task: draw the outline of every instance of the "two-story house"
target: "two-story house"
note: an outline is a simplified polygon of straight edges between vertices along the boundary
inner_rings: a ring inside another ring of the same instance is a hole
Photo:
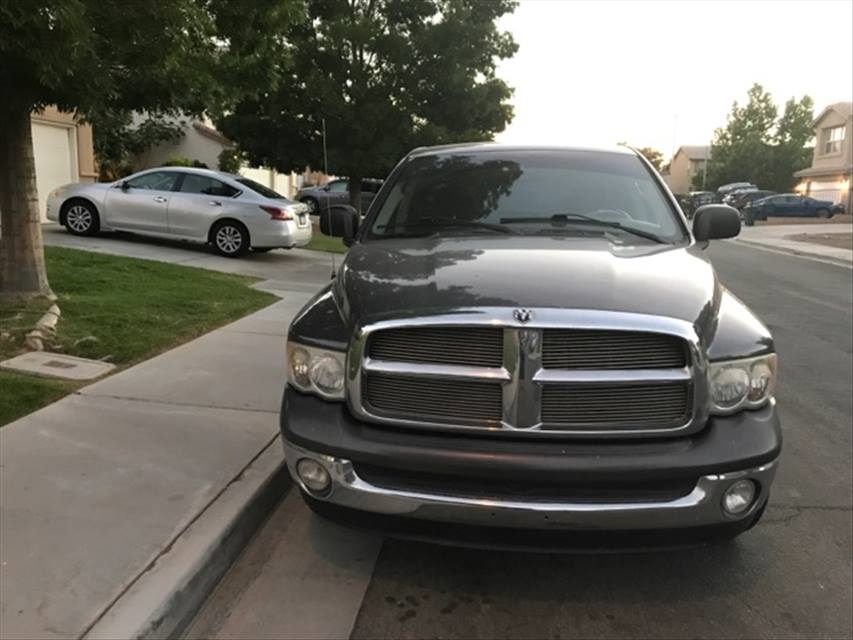
[[[673,193],[684,194],[694,190],[693,185],[694,177],[704,175],[705,166],[710,156],[710,146],[686,145],[678,148],[671,161],[668,169],[662,173],[662,177]]]
[[[813,122],[816,140],[812,164],[809,168],[796,172],[794,176],[801,179],[796,191],[816,198],[844,204],[847,213],[853,212],[851,197],[851,183],[853,183],[853,102],[840,102],[827,106]]]

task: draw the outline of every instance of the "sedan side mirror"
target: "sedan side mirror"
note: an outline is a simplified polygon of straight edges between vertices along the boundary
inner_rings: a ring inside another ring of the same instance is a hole
[[[120,183],[120,187],[122,191],[127,191],[130,187],[129,183],[125,180],[124,180]]]
[[[738,235],[741,229],[741,221],[739,211],[727,205],[715,204],[708,204],[700,207],[694,212],[692,229],[695,241],[705,241],[716,239],[732,238]]]
[[[347,246],[351,243],[358,229],[360,219],[358,213],[351,205],[338,205],[329,206],[320,216],[320,227],[322,233],[331,237],[341,237]]]

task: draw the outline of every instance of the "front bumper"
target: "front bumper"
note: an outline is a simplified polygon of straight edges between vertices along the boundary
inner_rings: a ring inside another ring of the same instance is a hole
[[[689,529],[752,522],[767,502],[781,446],[781,433],[774,405],[724,418],[717,417],[699,434],[670,440],[619,442],[536,441],[454,436],[380,428],[353,419],[343,404],[331,403],[288,389],[285,393],[281,422],[288,468],[301,489],[318,502],[364,513],[400,517],[426,525],[432,522],[527,530],[626,531]],[[686,492],[676,496],[621,499],[611,491],[605,501],[577,496],[586,487],[617,482],[623,487],[688,483]],[[400,469],[401,474],[456,478],[436,489],[374,484],[359,475],[359,468],[379,465]],[[757,485],[757,496],[749,509],[735,517],[722,511],[723,492],[737,479],[752,479]],[[319,495],[308,490],[296,474],[296,462],[306,457],[320,462],[331,476],[331,489]],[[571,500],[556,495],[536,496],[535,486],[559,486],[574,487]],[[490,487],[508,487],[505,493],[498,489],[486,494],[467,490],[488,480]],[[533,489],[519,497],[518,486]]]

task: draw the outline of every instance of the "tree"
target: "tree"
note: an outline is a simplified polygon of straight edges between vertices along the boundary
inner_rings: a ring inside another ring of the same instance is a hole
[[[778,110],[769,93],[758,83],[749,88],[747,104],[742,107],[735,101],[729,114],[726,126],[716,130],[711,148],[711,156],[707,170],[707,188],[715,188],[726,183],[741,181],[749,181],[763,188],[784,191],[792,186],[794,172],[808,165],[809,151],[804,147],[811,136],[812,100],[806,95],[798,102],[792,98],[786,104],[784,114],[777,120]]]
[[[648,147],[637,148],[637,151],[646,158],[656,171],[660,172],[662,168],[663,158],[663,154],[658,150]]]
[[[0,0],[0,83],[4,90],[0,111],[0,291],[5,295],[37,295],[50,293],[44,265],[29,114],[50,104],[83,117],[107,111],[149,111],[161,113],[219,113],[239,97],[275,85],[288,47],[283,34],[294,19],[301,17],[303,7],[298,0],[158,0],[155,6],[145,2],[106,2],[102,0]]]
[[[497,60],[512,56],[517,47],[509,34],[498,31],[494,21],[516,7],[512,0],[419,0],[309,0],[307,18],[290,32],[294,54],[287,82],[262,96],[241,101],[233,111],[217,123],[218,129],[235,142],[251,164],[275,167],[279,172],[324,167],[323,124],[325,120],[329,172],[349,177],[351,202],[358,207],[362,177],[384,177],[396,160],[415,146],[471,140],[489,140],[512,119],[511,89],[494,74]]]
[[[133,126],[133,112],[125,110],[118,111],[106,109],[101,109],[96,113],[88,115],[87,120],[92,124],[94,149],[101,179],[107,181],[114,181],[133,172],[133,159],[141,153],[158,144],[175,141],[183,135],[181,123],[155,114],[149,114],[147,118]]]

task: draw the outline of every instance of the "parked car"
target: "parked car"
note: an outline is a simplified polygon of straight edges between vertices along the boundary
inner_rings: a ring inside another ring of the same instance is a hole
[[[737,236],[741,224],[737,211],[719,203],[698,208],[690,231],[660,177],[633,151],[471,144],[413,150],[392,172],[363,222],[351,206],[335,205],[320,220],[322,232],[342,237],[349,250],[333,281],[299,312],[288,330],[287,382],[280,416],[287,466],[311,510],[338,522],[376,528],[388,534],[480,545],[603,546],[621,541],[633,547],[732,537],[754,526],[764,512],[782,446],[774,399],[776,356],[772,335],[750,310],[721,284],[704,248],[708,240]]]
[[[843,205],[796,194],[779,194],[753,201],[744,208],[744,218],[747,225],[751,225],[757,220],[765,220],[769,217],[811,217],[830,218],[836,214],[843,214],[845,210]]]
[[[749,182],[734,182],[736,183],[731,183],[720,186],[717,190],[717,193],[723,196],[728,194],[735,190],[748,188],[757,189],[757,186]]]
[[[316,215],[333,205],[350,203],[350,196],[348,186],[349,180],[344,178],[330,181],[326,185],[306,187],[298,191],[296,199],[310,207],[312,215]],[[361,212],[365,214],[382,184],[382,180],[364,179],[361,183]]]
[[[747,204],[752,202],[775,194],[775,192],[766,190],[756,190],[740,191],[735,192],[729,196],[730,200],[725,203],[741,211]]]
[[[105,230],[127,231],[140,234],[211,244],[222,256],[235,257],[243,255],[251,249],[257,251],[304,246],[310,242],[312,230],[307,207],[245,177],[209,170],[185,167],[162,167],[139,172],[113,183],[76,183],[59,187],[50,193],[47,202],[47,218],[63,225],[73,235],[92,235]]]
[[[687,197],[682,202],[682,204],[685,214],[688,218],[692,218],[694,213],[698,208],[707,204],[717,203],[721,201],[716,193],[707,191],[697,191],[689,193]]]

